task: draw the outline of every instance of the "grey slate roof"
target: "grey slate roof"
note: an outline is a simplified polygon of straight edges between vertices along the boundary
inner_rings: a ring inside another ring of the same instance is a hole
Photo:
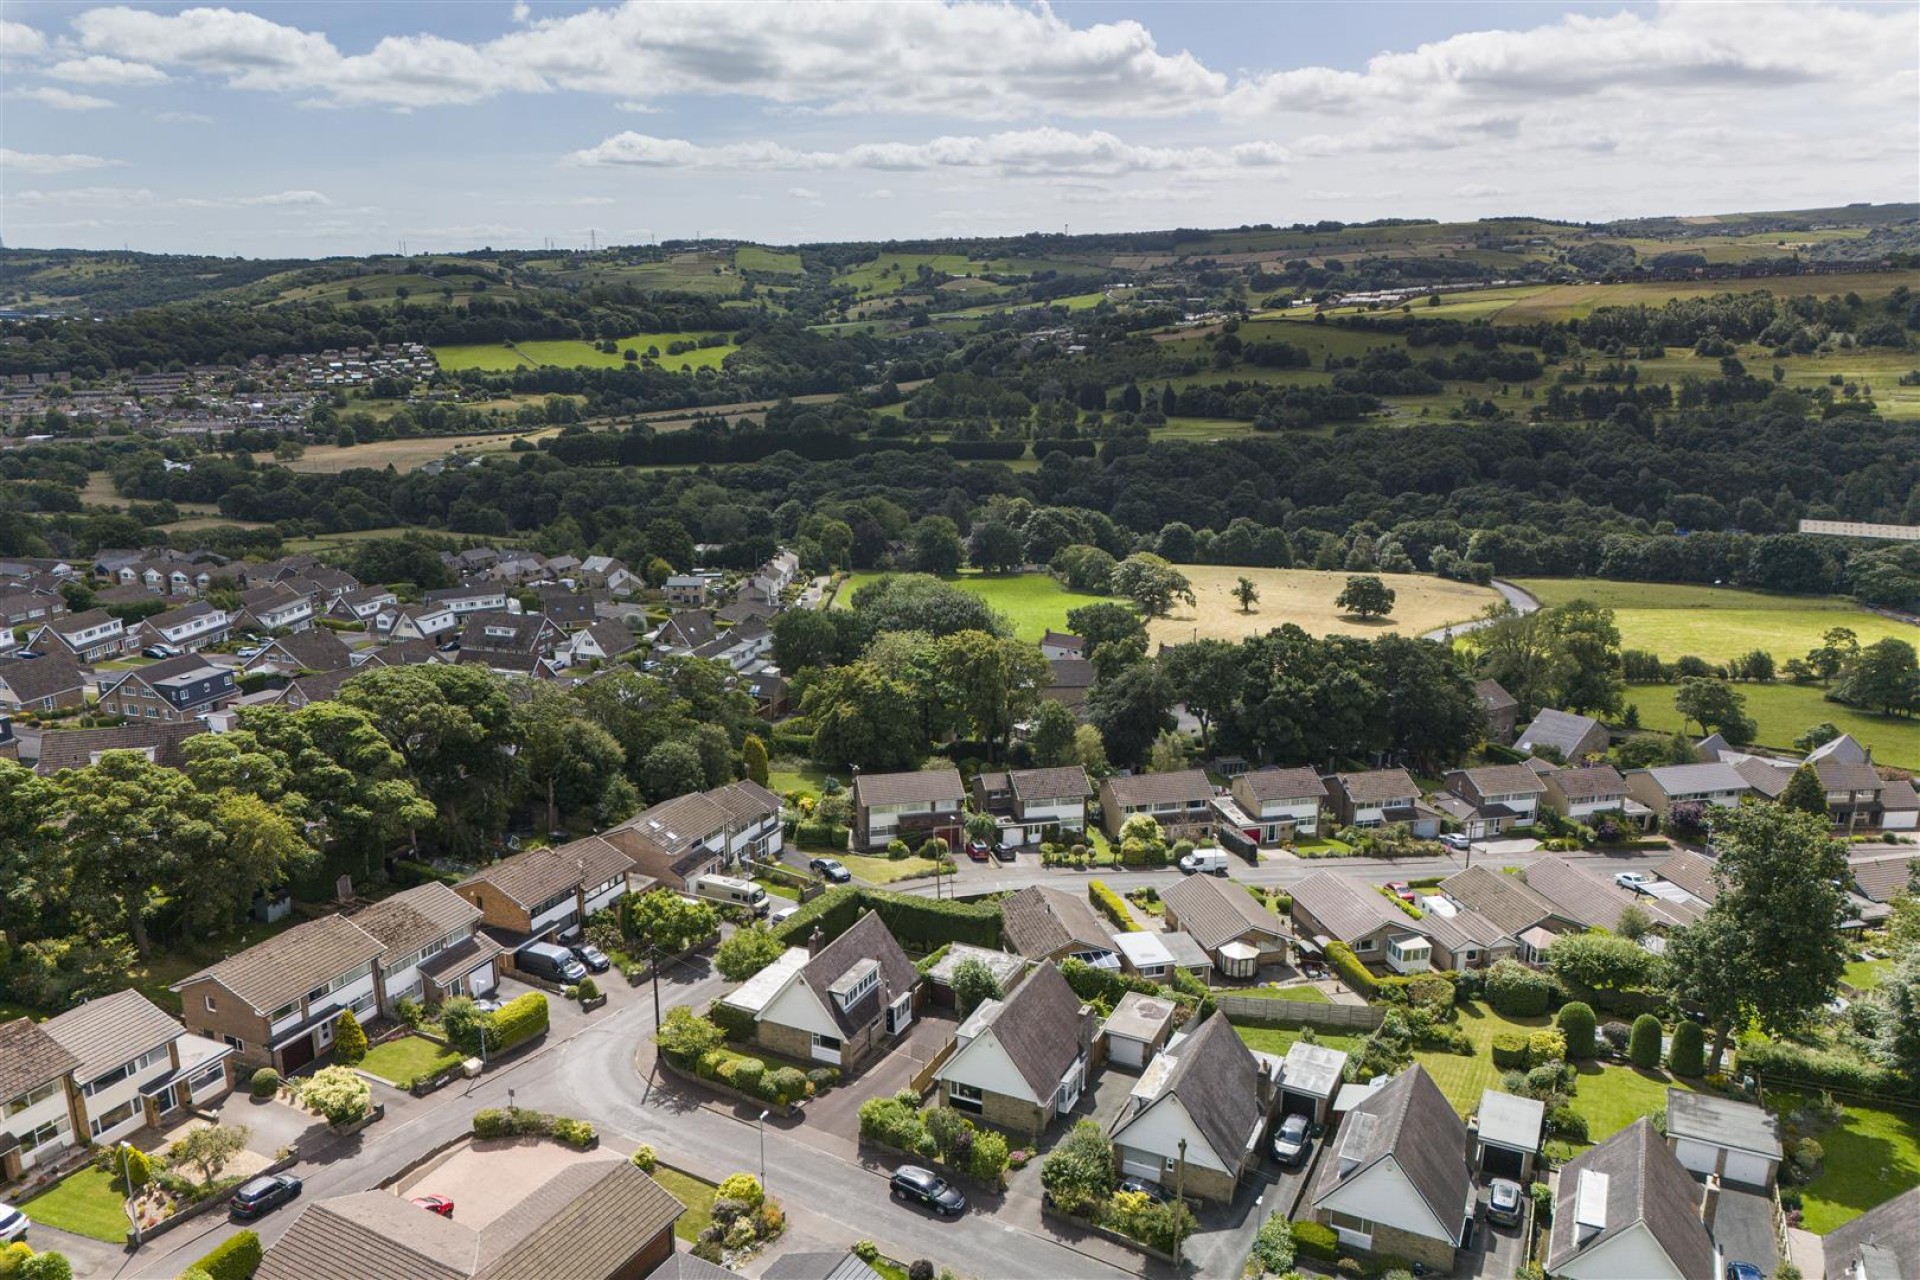
[[[1827,1276],[1853,1278],[1851,1267],[1861,1263],[1864,1280],[1909,1280],[1920,1275],[1920,1187],[1915,1187],[1828,1232],[1823,1241]]]
[[[1455,771],[1469,782],[1480,796],[1515,793],[1522,794],[1539,794],[1546,791],[1545,785],[1534,771],[1521,764],[1486,766]]]
[[[1160,1098],[1135,1115],[1125,1117],[1112,1134],[1117,1141],[1131,1123],[1150,1112],[1161,1099],[1177,1097],[1217,1156],[1230,1168],[1236,1167],[1260,1116],[1257,1061],[1224,1015],[1216,1013],[1167,1051],[1176,1059]]]
[[[1335,774],[1334,784],[1343,790],[1355,805],[1368,806],[1408,797],[1418,797],[1421,793],[1419,786],[1404,768]]]
[[[1571,759],[1583,739],[1600,725],[1593,717],[1569,713],[1551,708],[1542,708],[1529,725],[1522,730],[1516,742],[1516,747],[1521,750],[1540,747],[1550,747],[1560,752],[1563,757]]]
[[[1254,899],[1241,885],[1206,875],[1194,875],[1165,890],[1162,895],[1162,902],[1177,915],[1180,929],[1192,935],[1205,948],[1213,950],[1252,931],[1259,931],[1280,939],[1290,938],[1290,933],[1272,910]]]
[[[1878,792],[1884,785],[1878,773],[1871,764],[1850,762],[1829,757],[1823,757],[1811,763],[1823,787],[1831,791],[1840,790]]]
[[[445,884],[434,881],[395,894],[368,907],[352,917],[353,922],[380,941],[385,949],[383,960],[403,957],[462,926],[470,926],[480,919],[482,911]]]
[[[1643,1118],[1569,1162],[1560,1172],[1546,1261],[1548,1272],[1557,1272],[1572,1258],[1601,1245],[1642,1222],[1680,1275],[1691,1277],[1714,1275],[1715,1248],[1698,1214],[1702,1190],[1655,1131],[1650,1120]],[[1576,1201],[1581,1173],[1590,1170],[1607,1175],[1605,1225],[1582,1241],[1576,1217]]]
[[[298,668],[316,672],[330,672],[348,669],[351,665],[352,650],[329,629],[320,627],[311,630],[277,638],[270,642],[265,653],[251,662],[249,666],[258,665],[272,655],[282,654]]]
[[[957,770],[950,767],[924,771],[858,775],[852,787],[855,806],[864,806],[947,801],[957,805],[965,799],[965,789]]]
[[[1002,901],[1003,928],[1007,941],[1018,953],[1032,960],[1052,956],[1062,948],[1074,943],[1084,950],[1112,951],[1113,947],[1108,926],[1082,897],[1064,891],[1038,886],[1027,886]]]
[[[1072,766],[1012,771],[1007,777],[1009,785],[1014,795],[1024,801],[1046,800],[1068,798],[1083,798],[1092,794],[1093,789],[1082,766]]]
[[[203,980],[215,980],[263,1015],[377,957],[384,948],[378,940],[344,916],[335,914],[304,922],[191,975],[169,987],[176,992]]]
[[[1691,850],[1677,849],[1670,857],[1654,868],[1655,875],[1680,887],[1710,905],[1717,899],[1719,888],[1714,872],[1715,864],[1713,860]]]
[[[1785,790],[1793,775],[1794,769],[1785,768],[1759,757],[1747,756],[1731,766],[1753,789],[1769,799],[1777,799]]]
[[[1260,801],[1298,799],[1324,800],[1326,792],[1324,783],[1314,770],[1306,768],[1269,768],[1250,771],[1237,780],[1247,788],[1249,794]]]
[[[762,1274],[762,1280],[881,1280],[880,1274],[852,1253],[812,1252],[786,1253],[775,1259]]]
[[[531,907],[564,890],[600,884],[618,874],[633,870],[633,859],[600,836],[590,836],[562,846],[524,851],[480,870],[461,883],[488,883],[519,905]]]
[[[1570,801],[1586,801],[1609,797],[1623,797],[1629,792],[1624,778],[1613,765],[1601,764],[1585,767],[1560,769],[1552,775],[1555,784]]]
[[[1082,1003],[1052,963],[1042,964],[999,1003],[998,1010],[989,1015],[993,1034],[1036,1099],[1051,1099],[1064,1075],[1081,1052]]]
[[[1692,918],[1675,912],[1658,899],[1630,892],[1611,881],[1557,857],[1538,860],[1523,872],[1528,887],[1554,905],[1558,913],[1586,925],[1615,930],[1623,912],[1628,906],[1639,905],[1656,923],[1685,924]]]
[[[85,682],[79,667],[64,655],[64,650],[36,659],[0,659],[0,679],[20,703],[27,704],[82,688]]]
[[[846,931],[811,958],[801,970],[799,975],[840,1027],[850,1034],[872,1023],[886,1003],[913,990],[920,976],[876,911],[868,910]],[[880,981],[875,989],[844,1010],[830,991],[861,962],[869,960],[879,963]]]
[[[1475,695],[1485,710],[1490,714],[1519,707],[1518,701],[1496,681],[1489,679],[1482,679],[1475,682],[1474,687]]]
[[[1761,1106],[1715,1095],[1668,1087],[1668,1137],[1696,1139],[1734,1150],[1759,1154],[1778,1160],[1782,1154],[1778,1122]]]
[[[57,1080],[80,1065],[78,1057],[58,1042],[40,1025],[25,1016],[0,1023],[0,1102],[10,1101],[51,1081]]]
[[[1211,801],[1215,791],[1203,770],[1189,769],[1163,773],[1152,773],[1108,779],[1104,785],[1119,805],[1126,806],[1165,803],[1178,803],[1196,807]]]
[[[264,1257],[255,1280],[380,1280],[385,1277],[405,1277],[409,1280],[466,1280],[472,1273],[480,1237],[473,1229],[418,1208],[396,1194],[368,1191],[309,1204]]]
[[[1416,932],[1415,922],[1388,902],[1370,885],[1344,873],[1317,872],[1294,886],[1292,893],[1295,909],[1304,909],[1337,940],[1345,941],[1364,936],[1385,925],[1404,926],[1408,932]]]
[[[1423,1067],[1416,1064],[1404,1071],[1352,1110],[1343,1122],[1339,1150],[1325,1154],[1311,1200],[1317,1205],[1339,1188],[1388,1158],[1394,1159],[1434,1217],[1451,1231],[1456,1243],[1474,1193],[1472,1174],[1466,1163],[1467,1133],[1463,1122]]]
[[[1530,888],[1518,878],[1482,865],[1466,869],[1442,881],[1440,888],[1450,897],[1488,919],[1505,932],[1515,936],[1552,915],[1559,914],[1553,904]]]
[[[131,989],[92,999],[47,1021],[42,1028],[78,1060],[75,1070],[76,1083],[83,1084],[186,1033],[182,1025],[137,991]]]
[[[1719,763],[1704,763],[1656,767],[1645,771],[1655,783],[1668,795],[1692,794],[1705,792],[1746,790],[1749,784],[1744,776],[1730,765]]]
[[[1850,870],[1863,895],[1876,902],[1887,902],[1908,888],[1910,868],[1920,864],[1920,856],[1901,854],[1884,856],[1858,859],[1850,862]]]
[[[951,987],[955,970],[965,961],[974,960],[986,965],[1003,991],[1010,989],[1027,967],[1024,957],[1003,951],[982,948],[961,941],[951,945],[940,961],[929,968],[925,975],[928,981],[938,986]]]
[[[1049,659],[1050,676],[1047,688],[1078,689],[1090,687],[1094,681],[1095,671],[1091,661],[1083,658]]]

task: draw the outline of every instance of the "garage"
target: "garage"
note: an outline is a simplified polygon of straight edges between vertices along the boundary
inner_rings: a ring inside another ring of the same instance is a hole
[[[1489,1088],[1483,1094],[1474,1123],[1479,1168],[1485,1177],[1506,1178],[1523,1184],[1531,1180],[1535,1157],[1540,1147],[1544,1131],[1545,1107],[1542,1101],[1520,1097]]]
[[[1770,1187],[1783,1152],[1776,1119],[1762,1107],[1752,1103],[1676,1089],[1668,1089],[1668,1130],[1676,1157],[1685,1168],[1699,1176],[1718,1174],[1725,1183],[1761,1189]]]
[[[283,1075],[290,1075],[311,1063],[316,1055],[314,1037],[310,1031],[295,1038],[279,1048],[282,1063],[281,1070]]]
[[[1525,1180],[1527,1173],[1526,1167],[1527,1161],[1524,1153],[1508,1148],[1489,1146],[1484,1149],[1481,1163],[1483,1173],[1490,1178],[1505,1178],[1516,1181]]]
[[[1138,1151],[1122,1146],[1119,1150],[1121,1173],[1125,1176],[1135,1177],[1157,1182],[1163,1176],[1164,1166],[1162,1158],[1152,1153]]]
[[[468,992],[476,999],[492,995],[497,988],[497,974],[495,965],[491,962],[473,969],[466,977],[465,981]]]
[[[1107,1047],[1107,1061],[1109,1065],[1132,1071],[1142,1071],[1171,1033],[1175,1007],[1172,1001],[1128,991],[1102,1025],[1101,1032]]]

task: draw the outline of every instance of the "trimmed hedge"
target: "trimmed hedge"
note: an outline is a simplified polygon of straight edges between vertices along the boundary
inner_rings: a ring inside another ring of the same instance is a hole
[[[1528,1042],[1525,1036],[1516,1032],[1499,1032],[1493,1038],[1491,1044],[1491,1059],[1494,1066],[1503,1070],[1525,1068],[1528,1058]]]
[[[830,890],[802,906],[774,932],[785,945],[804,945],[817,926],[829,943],[855,924],[864,910],[875,910],[902,946],[914,951],[931,951],[949,943],[963,942],[989,949],[999,949],[1002,916],[997,904],[933,899],[846,884]]]
[[[1315,1221],[1297,1221],[1292,1224],[1292,1237],[1297,1254],[1327,1262],[1333,1262],[1338,1256],[1339,1248],[1337,1235],[1332,1227]]]
[[[1594,1058],[1596,1050],[1597,1019],[1592,1008],[1585,1003],[1574,1001],[1562,1006],[1556,1016],[1556,1024],[1565,1039],[1567,1056],[1572,1060],[1579,1061]]]
[[[706,1015],[708,1019],[721,1028],[728,1040],[738,1042],[749,1040],[755,1034],[756,1022],[754,1015],[746,1010],[716,1000],[709,1007]]]
[[[264,1253],[259,1236],[251,1230],[242,1230],[219,1244],[195,1263],[195,1267],[207,1273],[211,1280],[249,1280],[262,1264]]]
[[[597,1135],[592,1125],[584,1121],[524,1108],[501,1109],[491,1108],[475,1112],[472,1121],[472,1133],[475,1138],[484,1139],[521,1136],[549,1137],[564,1144],[581,1149],[589,1149],[595,1145]]]
[[[1102,881],[1097,879],[1089,882],[1088,893],[1092,905],[1106,916],[1118,930],[1125,932],[1137,931],[1140,927],[1131,914],[1125,901]]]
[[[525,1043],[546,1032],[549,1026],[549,1010],[545,994],[535,991],[510,1000],[491,1016],[488,1044],[491,1053],[501,1053]]]
[[[1510,959],[1502,959],[1488,971],[1484,983],[1485,996],[1489,1005],[1497,1012],[1509,1017],[1536,1017],[1546,1013],[1552,991],[1552,983],[1547,977]]]
[[[1805,1048],[1794,1045],[1767,1041],[1738,1049],[1736,1060],[1739,1070],[1757,1075],[1773,1086],[1788,1084],[1889,1097],[1904,1100],[1920,1100],[1920,1082],[1871,1062],[1843,1054]]]
[[[1635,1019],[1630,1032],[1627,1053],[1629,1061],[1634,1067],[1646,1070],[1653,1070],[1659,1067],[1662,1050],[1663,1029],[1659,1019],[1647,1012]]]
[[[1705,1072],[1704,1039],[1700,1026],[1689,1019],[1682,1019],[1675,1027],[1669,1052],[1669,1067],[1676,1076],[1689,1079],[1701,1076]]]
[[[1333,941],[1327,946],[1326,953],[1328,961],[1340,978],[1366,999],[1373,999],[1379,992],[1379,983],[1358,959],[1348,944],[1340,941]]]

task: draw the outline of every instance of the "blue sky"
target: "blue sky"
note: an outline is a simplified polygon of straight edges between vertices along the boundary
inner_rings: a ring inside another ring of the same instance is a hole
[[[318,3],[138,5],[6,1],[0,9],[0,224],[6,243],[279,256],[587,243],[720,234],[772,241],[1135,229],[1391,216],[1603,218],[1913,199],[1920,190],[1920,4],[1630,4],[1626,5],[1329,3],[773,3]]]

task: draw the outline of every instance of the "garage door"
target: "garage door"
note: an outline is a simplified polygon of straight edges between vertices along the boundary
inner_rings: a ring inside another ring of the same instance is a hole
[[[494,966],[490,963],[472,971],[466,978],[467,989],[473,997],[478,998],[492,994],[496,988],[497,978]]]
[[[1517,1180],[1522,1176],[1524,1161],[1522,1153],[1509,1148],[1488,1145],[1484,1150],[1482,1164],[1484,1172],[1491,1177],[1501,1177]]]
[[[1123,1036],[1109,1035],[1109,1059],[1112,1065],[1136,1068],[1142,1067],[1144,1059],[1144,1041]]]
[[[1282,1090],[1282,1115],[1300,1114],[1318,1120],[1319,1100],[1312,1095],[1298,1092]]]
[[[1137,1177],[1157,1182],[1164,1174],[1163,1162],[1160,1156],[1123,1147],[1119,1150],[1122,1175]]]
[[[283,1062],[283,1074],[290,1074],[311,1063],[317,1055],[312,1034],[300,1036],[283,1047],[281,1051]]]
[[[1769,1162],[1763,1157],[1749,1153],[1727,1152],[1722,1178],[1726,1182],[1759,1188],[1767,1186]]]

